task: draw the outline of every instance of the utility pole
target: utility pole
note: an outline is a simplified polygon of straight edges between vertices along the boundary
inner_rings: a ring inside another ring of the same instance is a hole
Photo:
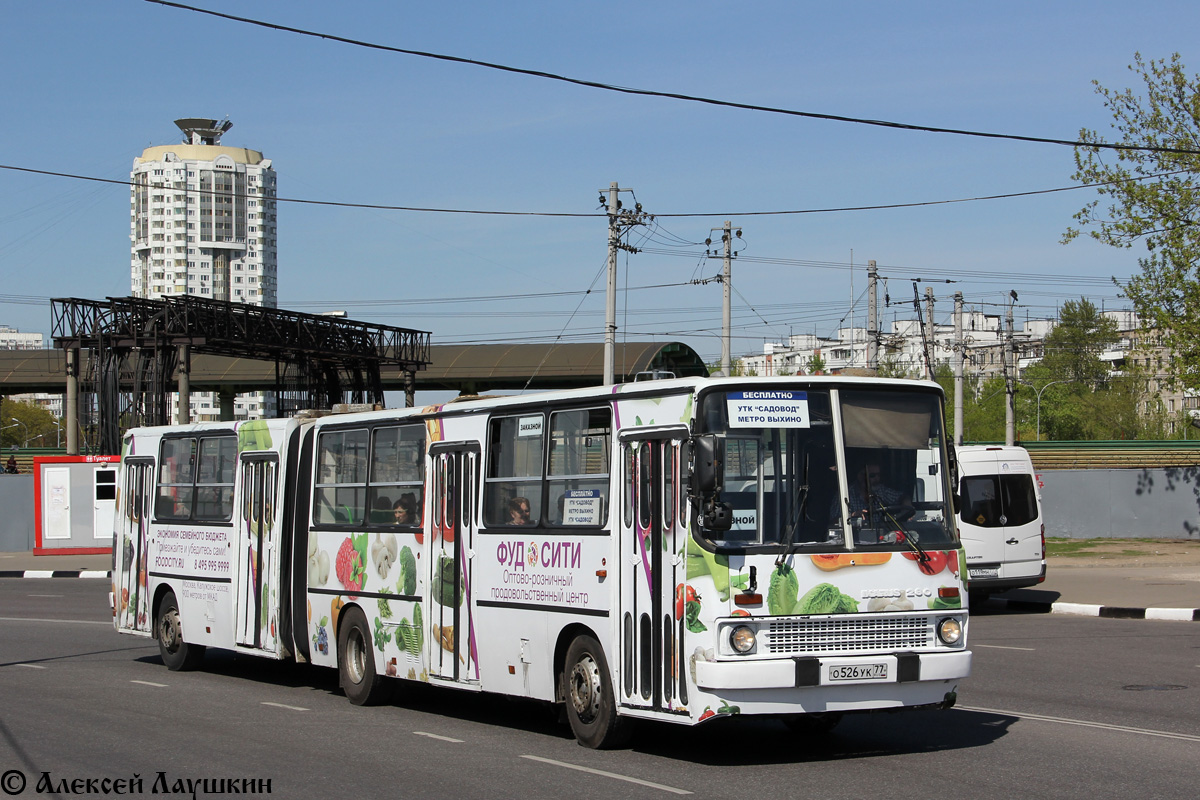
[[[731,221],[724,221],[722,238],[724,245],[722,286],[723,284],[723,323],[721,369],[727,378],[731,373],[731,278],[732,238]]]
[[[731,221],[725,221],[721,229],[714,228],[710,231],[720,230],[722,234],[723,250],[723,271],[722,275],[723,295],[722,319],[723,319],[720,369],[727,378],[731,373],[731,295],[732,291],[731,276],[731,263],[736,254],[732,250],[733,231]],[[712,241],[710,237],[705,241],[706,246],[711,245]],[[736,232],[736,237],[741,238],[741,229]],[[715,252],[710,250],[707,255],[715,255]]]
[[[614,370],[615,358],[617,267],[617,252],[620,239],[620,231],[618,223],[618,183],[613,181],[610,185],[607,206],[609,221],[605,336],[604,359],[604,373],[603,380],[605,387],[615,384]]]
[[[928,331],[925,318],[923,317],[920,302],[920,297],[915,279],[913,283],[914,297],[914,308],[917,316],[918,330],[921,340],[922,350],[926,364],[927,378],[932,379],[933,375],[932,356],[930,350],[930,346]]]
[[[633,191],[618,189],[618,182],[612,182],[609,187],[607,199],[602,191],[600,195],[600,203],[607,211],[609,222],[605,338],[604,357],[604,386],[613,385],[615,381],[615,338],[616,330],[617,250],[624,250],[633,254],[638,250],[622,242],[622,237],[632,228],[654,218],[642,212],[641,203],[636,203],[634,211],[622,210],[622,205],[618,198],[619,191]]]
[[[877,273],[876,260],[870,259],[868,264],[868,340],[866,344],[867,360],[867,369],[878,370],[879,322],[877,292]]]
[[[955,445],[961,447],[963,440],[963,372],[965,357],[965,343],[963,339],[963,295],[960,290],[954,294],[954,330],[955,350],[954,373],[954,415]]]
[[[1007,337],[1004,347],[1004,356],[1006,387],[1005,427],[1006,445],[1011,446],[1015,444],[1015,423],[1014,400],[1016,379],[1015,370],[1015,345],[1014,332],[1013,305],[1017,298],[1017,292],[1010,290],[1010,301],[1006,314],[1006,331]]]

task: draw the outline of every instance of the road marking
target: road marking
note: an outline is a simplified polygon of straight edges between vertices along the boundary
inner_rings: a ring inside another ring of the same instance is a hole
[[[160,683],[138,680],[130,680],[131,683],[159,688],[165,688],[169,685]]]
[[[28,597],[52,598],[56,598],[63,597],[63,595],[59,594],[29,594]]]
[[[1036,648],[1030,648],[1010,646],[985,645],[981,644],[973,644],[974,647],[983,648],[1028,651],[1033,652]]]
[[[1087,727],[1128,733],[1187,741],[1200,742],[1200,736],[1196,735],[1184,734],[1103,723],[1004,710],[964,706],[955,706],[956,709],[1013,716],[1021,719]]]
[[[307,711],[310,709],[307,708],[289,705],[271,702],[264,702],[260,703],[263,705],[297,711]]]
[[[464,740],[459,739],[422,731],[413,731],[414,735],[418,735],[442,741],[454,743],[462,743]]]
[[[9,622],[53,623],[88,624],[112,627],[113,623],[109,621],[81,620],[67,619],[30,618],[0,617],[0,621]]]
[[[579,771],[623,781],[680,795],[688,795],[693,793],[684,789],[651,782],[627,776],[574,764],[554,760],[532,755],[522,755],[521,758],[532,760]]]
[[[19,663],[12,665],[15,666],[34,669],[41,669],[43,670],[47,668],[42,665],[22,663]]]

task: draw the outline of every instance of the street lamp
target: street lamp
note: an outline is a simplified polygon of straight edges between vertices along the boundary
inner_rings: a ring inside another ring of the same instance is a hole
[[[15,417],[10,419],[15,423],[21,425],[24,429],[26,438],[23,446],[27,447],[30,440],[29,431],[27,424]]]
[[[1040,441],[1040,404],[1042,393],[1045,389],[1052,385],[1070,382],[1072,382],[1064,379],[1049,382],[1043,385],[1040,389],[1036,389],[1037,412],[1036,433],[1037,441]],[[1033,384],[1027,384],[1031,386]]]

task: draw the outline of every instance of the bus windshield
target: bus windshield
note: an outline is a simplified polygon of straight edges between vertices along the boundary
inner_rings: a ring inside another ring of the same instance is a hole
[[[728,530],[701,530],[717,546],[740,548],[792,546],[847,547],[850,541],[854,549],[946,545],[954,541],[948,508],[948,488],[941,402],[935,393],[862,389],[808,390],[758,392],[738,391],[708,393],[700,402],[701,429],[725,439],[725,465],[720,501],[730,506],[732,525]],[[840,480],[838,449],[846,476]],[[848,507],[848,518],[843,512],[843,500]]]

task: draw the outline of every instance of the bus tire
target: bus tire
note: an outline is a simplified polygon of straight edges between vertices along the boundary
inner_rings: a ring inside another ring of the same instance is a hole
[[[346,609],[337,628],[339,682],[350,702],[355,705],[377,705],[385,700],[384,678],[376,671],[372,634],[364,614],[357,606]]]
[[[566,653],[562,680],[568,721],[579,745],[595,749],[610,749],[625,744],[632,733],[632,721],[618,716],[607,663],[601,647],[594,637],[581,634],[572,641]]]
[[[168,591],[159,602],[156,618],[156,631],[161,659],[170,671],[188,671],[196,669],[202,665],[205,649],[203,645],[187,643],[184,639],[177,600],[173,592]]]

